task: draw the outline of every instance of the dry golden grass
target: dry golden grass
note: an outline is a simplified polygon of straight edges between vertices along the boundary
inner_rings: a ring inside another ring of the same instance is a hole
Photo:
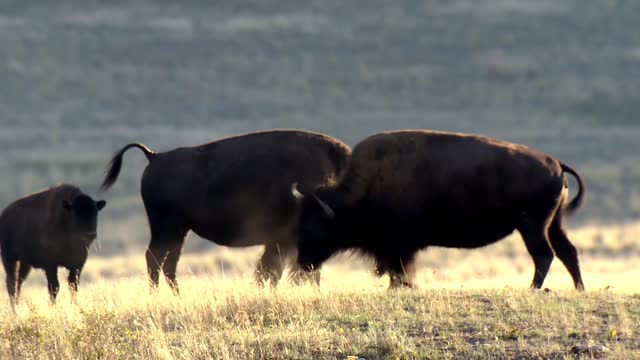
[[[366,263],[353,256],[335,259],[325,269],[320,290],[309,286],[293,287],[285,282],[275,289],[256,287],[252,281],[252,266],[261,249],[234,250],[223,248],[210,253],[185,256],[179,265],[182,296],[174,297],[164,283],[157,293],[150,293],[145,280],[143,254],[110,258],[90,257],[85,271],[77,305],[71,304],[66,289],[62,290],[56,307],[49,306],[42,273],[34,272],[28,280],[17,314],[13,314],[5,293],[0,298],[0,359],[244,359],[261,358],[278,359],[345,358],[356,355],[366,359],[391,358],[571,358],[573,345],[604,345],[611,351],[599,355],[614,359],[640,358],[640,256],[632,238],[640,233],[640,225],[580,228],[570,232],[574,241],[583,252],[581,258],[587,293],[573,292],[570,277],[559,261],[555,261],[545,285],[551,292],[527,290],[534,268],[518,236],[485,249],[470,251],[432,249],[421,254],[417,290],[387,291],[387,278],[377,279],[370,274]],[[589,250],[620,245],[616,239],[626,239],[629,245],[602,252]]]

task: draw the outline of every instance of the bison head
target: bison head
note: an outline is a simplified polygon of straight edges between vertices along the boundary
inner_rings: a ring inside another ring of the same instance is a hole
[[[297,227],[298,245],[298,264],[304,269],[308,271],[317,270],[321,265],[325,261],[343,248],[341,225],[344,221],[342,211],[338,208],[334,208],[335,204],[328,200],[331,196],[331,189],[322,189],[307,195],[300,194],[294,186],[292,190],[294,197],[300,202],[301,211]]]
[[[97,218],[98,212],[105,207],[106,201],[102,200],[98,201],[94,201],[89,195],[81,194],[75,197],[70,201],[64,199],[62,205],[65,212],[65,220],[67,231],[89,244],[96,238],[97,222]]]

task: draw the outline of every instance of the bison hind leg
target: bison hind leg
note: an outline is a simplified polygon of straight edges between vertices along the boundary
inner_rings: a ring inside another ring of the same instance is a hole
[[[177,270],[177,265],[181,255],[184,243],[184,236],[182,236],[179,241],[175,241],[168,246],[168,251],[165,260],[162,265],[162,270],[165,276],[165,279],[175,296],[180,294],[179,287],[176,276]]]
[[[176,277],[177,266],[189,228],[183,224],[186,223],[180,218],[172,214],[166,214],[157,212],[155,208],[150,206],[145,202],[148,214],[151,237],[145,256],[147,265],[147,270],[150,287],[153,291],[157,289],[159,285],[160,272],[163,272],[166,280],[174,295],[179,295],[179,289]]]
[[[557,257],[560,259],[567,269],[572,277],[576,289],[581,291],[585,290],[580,271],[577,250],[568,238],[562,224],[563,218],[561,211],[558,211],[549,229],[549,240]]]
[[[554,255],[548,241],[547,230],[545,225],[541,224],[528,223],[520,228],[519,230],[529,253],[533,260],[535,269],[534,272],[534,276],[531,284],[531,288],[536,289],[540,289],[546,277],[552,263]]]

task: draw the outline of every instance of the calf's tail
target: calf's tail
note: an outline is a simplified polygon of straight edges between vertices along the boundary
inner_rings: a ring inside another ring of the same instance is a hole
[[[570,174],[574,176],[578,184],[578,192],[576,196],[569,203],[566,208],[567,215],[572,213],[579,208],[583,200],[585,190],[585,186],[581,178],[577,172],[570,167],[565,164],[561,163],[561,167],[563,171]]]
[[[139,143],[132,143],[125,146],[114,154],[111,160],[106,169],[105,173],[105,177],[101,186],[101,191],[106,191],[114,184],[118,177],[121,169],[123,156],[126,151],[131,148],[136,147],[143,151],[149,162],[153,160],[157,154],[157,153],[150,149],[144,145]]]

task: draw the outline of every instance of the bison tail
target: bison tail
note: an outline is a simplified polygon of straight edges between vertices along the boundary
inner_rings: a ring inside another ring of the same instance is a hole
[[[101,186],[101,191],[106,191],[114,184],[118,177],[121,169],[122,163],[122,159],[125,152],[132,147],[136,147],[143,151],[148,160],[151,161],[158,154],[144,145],[139,143],[132,143],[125,146],[120,150],[114,154],[112,158],[105,171],[106,175]]]
[[[578,192],[574,199],[569,202],[566,209],[567,213],[570,214],[577,210],[583,201],[585,186],[581,178],[578,173],[567,165],[561,163],[562,170],[565,172],[570,174],[574,176],[578,184]]]

